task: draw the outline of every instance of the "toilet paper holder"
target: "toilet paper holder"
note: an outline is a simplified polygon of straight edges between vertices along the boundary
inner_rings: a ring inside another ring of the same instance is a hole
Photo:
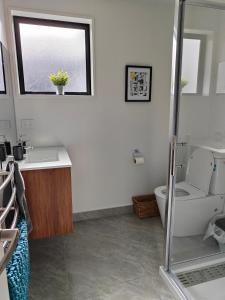
[[[143,155],[138,149],[134,149],[132,153],[133,162],[136,164],[144,164],[144,159]]]

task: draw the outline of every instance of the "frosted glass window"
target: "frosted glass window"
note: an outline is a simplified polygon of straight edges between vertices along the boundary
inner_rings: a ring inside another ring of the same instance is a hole
[[[4,69],[3,60],[3,55],[2,44],[0,41],[0,94],[6,94],[5,81]]]
[[[21,93],[55,93],[55,86],[49,81],[49,74],[54,73],[61,69],[69,74],[70,79],[64,89],[66,94],[91,94],[90,61],[90,43],[89,24],[71,23],[58,21],[44,20],[16,17],[14,16],[18,63],[18,67],[20,83],[20,89]]]
[[[182,79],[187,81],[187,85],[183,88],[182,92],[185,93],[197,93],[198,91],[199,68],[200,53],[201,47],[201,40],[197,39],[184,39],[183,42],[183,48],[182,69]]]

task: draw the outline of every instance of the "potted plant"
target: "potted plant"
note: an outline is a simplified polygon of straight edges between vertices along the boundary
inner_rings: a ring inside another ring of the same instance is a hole
[[[184,87],[188,85],[188,81],[184,79],[181,79],[181,91],[182,91]]]
[[[56,90],[57,95],[64,95],[64,86],[68,83],[69,77],[68,73],[62,70],[58,70],[58,72],[56,73],[51,73],[49,76],[50,81],[55,85],[57,89]]]

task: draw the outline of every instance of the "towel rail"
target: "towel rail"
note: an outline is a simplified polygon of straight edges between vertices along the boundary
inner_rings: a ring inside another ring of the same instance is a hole
[[[15,249],[18,241],[19,235],[19,231],[16,227],[19,214],[19,208],[16,202],[16,188],[14,184],[14,165],[12,161],[9,166],[9,171],[0,171],[0,176],[2,176],[4,180],[0,186],[0,192],[3,192],[7,188],[10,183],[12,190],[10,198],[6,207],[0,207],[0,243],[4,250],[4,254],[0,261],[0,274],[2,273]],[[5,229],[5,221],[8,214],[14,210],[14,214],[10,229]]]
[[[0,207],[0,213],[3,212],[4,212],[5,208],[6,207]],[[15,207],[11,207],[10,211],[14,211],[15,209]]]
[[[14,187],[13,186],[13,190],[9,201],[8,204],[3,212],[0,216],[0,225],[3,224],[3,223],[5,220],[15,201],[16,193],[16,188]]]
[[[10,229],[15,229],[17,224],[19,213],[19,208],[17,207],[15,208],[13,208],[15,212],[14,211],[14,216]],[[7,247],[9,242],[10,241],[4,241],[3,246],[4,251]]]
[[[0,274],[2,273],[7,264],[15,249],[18,241],[19,235],[19,230],[17,229],[1,229],[0,232],[0,241],[4,241],[7,242],[7,246],[4,250],[5,250],[4,256],[1,258],[0,263]],[[8,241],[9,242],[11,243],[8,244]]]
[[[14,216],[10,229],[15,229],[17,224],[19,214],[19,210],[18,206],[16,207],[15,208]]]
[[[8,176],[10,173],[11,172],[0,170],[0,176]]]
[[[0,191],[2,191],[6,188],[10,181],[12,181],[14,177],[14,164],[11,164],[11,169],[9,173],[9,174],[0,187]]]
[[[14,210],[14,216],[11,228],[14,228],[17,221],[18,215],[18,211],[16,210],[17,206],[16,201],[16,188],[14,184],[14,165],[13,161],[10,161],[9,166],[9,171],[1,171],[0,173],[3,177],[4,175],[4,180],[0,187],[0,191],[4,192],[3,191],[9,186],[10,183],[12,190],[12,192],[10,198],[6,207],[1,207],[0,210],[0,228],[3,227],[4,227],[4,223],[7,216],[10,211]],[[8,174],[7,178],[6,175],[6,174]]]

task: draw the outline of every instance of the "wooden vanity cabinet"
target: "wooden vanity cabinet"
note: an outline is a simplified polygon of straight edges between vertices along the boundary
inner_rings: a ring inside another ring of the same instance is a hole
[[[21,171],[25,182],[25,192],[29,210],[33,226],[33,230],[30,234],[30,239],[36,239],[50,237],[57,235],[64,235],[73,232],[72,207],[71,173],[71,168],[56,168],[54,169],[47,169],[31,170]]]

